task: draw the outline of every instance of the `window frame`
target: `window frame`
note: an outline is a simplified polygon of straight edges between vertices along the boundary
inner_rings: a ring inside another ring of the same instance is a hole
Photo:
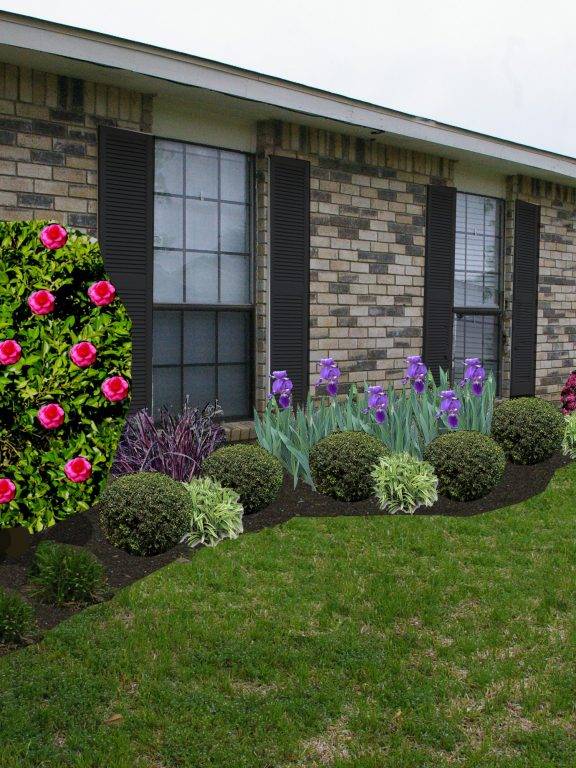
[[[496,318],[497,349],[496,388],[496,395],[500,394],[502,383],[503,337],[504,287],[506,220],[506,200],[493,195],[489,195],[457,189],[456,195],[472,196],[495,200],[499,209],[500,229],[501,234],[499,238],[500,244],[498,259],[498,274],[499,278],[498,293],[498,307],[476,307],[458,306],[454,304],[454,292],[452,302],[452,322],[454,327],[456,319],[465,316],[488,316]],[[456,225],[455,229],[454,274],[456,271],[456,246],[458,230]],[[451,367],[454,376],[454,344],[453,342],[451,356]]]
[[[229,421],[251,418],[255,403],[256,381],[256,237],[256,220],[255,157],[253,153],[225,147],[165,137],[155,135],[154,140],[154,153],[158,142],[168,142],[184,146],[184,153],[187,146],[215,150],[219,153],[233,153],[244,156],[247,160],[247,199],[245,203],[234,202],[248,208],[247,222],[248,232],[247,238],[249,265],[249,281],[250,303],[244,304],[168,302],[154,302],[154,253],[157,249],[154,243],[152,247],[152,266],[150,278],[151,284],[150,291],[152,314],[150,367],[151,371],[151,411],[154,411],[153,396],[153,376],[155,368],[171,367],[180,367],[180,383],[183,401],[186,396],[184,392],[184,373],[187,365],[181,362],[179,366],[171,366],[167,364],[153,365],[153,342],[154,312],[159,311],[179,311],[183,317],[183,312],[215,312],[215,359],[213,363],[191,364],[187,367],[214,367],[216,392],[218,389],[218,367],[239,365],[241,363],[218,363],[218,313],[223,312],[241,312],[248,316],[248,352],[245,364],[248,370],[248,412],[244,414],[224,414],[224,420]],[[183,220],[184,243],[181,248],[164,248],[160,246],[157,250],[169,250],[182,253],[184,261],[183,266],[184,273],[183,296],[186,295],[185,275],[186,271],[186,252],[206,253],[206,250],[190,249],[185,248],[186,218],[184,213]],[[184,179],[184,194],[157,193],[155,187],[157,174],[154,170],[152,201],[158,196],[175,197],[183,199],[201,200],[200,196],[187,198]],[[222,253],[236,255],[234,252],[222,251],[219,246],[217,253],[218,257],[218,291],[220,295],[220,257]],[[219,208],[218,217],[219,241],[221,220],[220,203],[229,201],[217,199]],[[184,323],[181,319],[181,336],[180,347],[183,354]],[[221,169],[218,161],[218,189],[221,184]],[[155,232],[155,211],[153,210],[153,232]]]

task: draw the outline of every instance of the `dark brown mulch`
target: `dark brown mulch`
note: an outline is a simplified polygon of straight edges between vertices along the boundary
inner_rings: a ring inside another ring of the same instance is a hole
[[[51,540],[84,547],[95,554],[105,566],[110,587],[114,590],[126,586],[181,557],[188,558],[198,550],[191,550],[185,545],[179,545],[164,554],[149,558],[132,556],[110,545],[104,537],[98,523],[97,509],[74,516],[35,536],[31,547],[18,556],[0,556],[0,585],[19,592],[34,605],[40,631],[49,629],[80,610],[78,606],[56,607],[42,604],[31,595],[27,582],[27,573],[36,545],[42,540]],[[415,514],[461,516],[475,515],[525,500],[543,491],[556,469],[568,463],[560,454],[545,462],[529,467],[508,464],[502,483],[489,495],[474,502],[460,503],[442,497],[433,507],[419,511]],[[302,483],[293,491],[292,478],[286,477],[278,498],[266,510],[244,517],[245,532],[254,532],[283,522],[295,516],[328,516],[351,515],[365,516],[382,514],[374,499],[353,503],[339,502],[315,492]]]

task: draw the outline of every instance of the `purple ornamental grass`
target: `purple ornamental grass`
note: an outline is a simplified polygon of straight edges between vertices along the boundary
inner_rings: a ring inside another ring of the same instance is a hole
[[[291,406],[293,384],[287,374],[287,371],[273,371],[271,377],[273,381],[272,386],[272,391],[268,394],[268,399],[276,398],[278,403],[283,410]]]
[[[478,396],[482,395],[484,383],[486,378],[485,370],[479,358],[469,358],[465,359],[465,366],[466,366],[463,378],[460,383],[461,388],[468,382],[470,382],[472,391],[474,395]]]
[[[386,419],[388,404],[388,395],[383,391],[383,387],[379,385],[376,385],[368,387],[368,407],[364,412],[373,411],[375,419],[378,423],[383,423]]]
[[[315,387],[318,387],[325,382],[326,386],[326,391],[330,397],[335,397],[338,392],[339,380],[341,372],[333,358],[329,357],[320,360],[320,375]]]
[[[439,419],[442,415],[446,415],[448,424],[451,429],[456,429],[459,424],[458,414],[461,408],[461,402],[453,390],[446,390],[441,392],[441,399],[440,408],[435,417]]]
[[[224,429],[214,419],[223,413],[217,403],[207,405],[202,409],[191,407],[187,399],[181,414],[171,415],[166,409],[162,409],[156,424],[145,408],[128,417],[111,471],[113,477],[145,471],[156,471],[169,476],[178,481],[187,482],[199,474],[204,459],[225,441]]]
[[[422,361],[422,357],[418,355],[406,357],[407,368],[403,380],[403,384],[410,382],[417,394],[423,394],[425,387],[425,379],[428,371],[427,367]]]

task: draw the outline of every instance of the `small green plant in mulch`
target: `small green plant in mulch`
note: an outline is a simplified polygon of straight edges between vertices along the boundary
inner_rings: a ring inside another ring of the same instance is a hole
[[[19,595],[0,587],[0,644],[9,645],[16,645],[25,642],[33,633],[35,626],[33,608]]]
[[[223,487],[220,483],[209,478],[209,477],[195,479],[184,485],[191,499],[190,522],[190,531],[182,539],[192,547],[201,544],[209,546],[214,546],[221,540],[225,538],[236,539],[243,531],[243,508],[239,501],[239,494],[232,489]]]
[[[55,605],[74,604],[89,604],[101,600],[107,593],[105,569],[94,554],[79,547],[48,541],[40,543],[36,549],[30,572],[30,582],[33,586],[34,592],[42,601]]]
[[[564,417],[560,410],[553,404],[540,398],[525,397],[502,402],[495,410],[492,425],[492,436],[501,445],[509,460],[515,463],[528,465],[541,462],[549,458],[561,448],[565,427]]]
[[[566,417],[564,435],[562,443],[562,447],[564,455],[569,456],[572,460],[576,459],[576,412],[575,412]]]

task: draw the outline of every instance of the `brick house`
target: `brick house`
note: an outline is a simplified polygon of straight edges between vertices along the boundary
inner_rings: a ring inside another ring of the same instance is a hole
[[[399,382],[407,355],[422,353],[431,369],[450,368],[458,378],[465,357],[479,356],[495,374],[502,397],[536,394],[555,399],[576,359],[576,160],[187,55],[7,13],[0,13],[0,216],[5,219],[51,218],[98,236],[111,274],[133,318],[133,406],[179,406],[187,394],[197,404],[218,396],[229,419],[244,419],[264,403],[270,369],[288,369],[299,399],[313,386],[318,359],[330,355],[339,362],[345,382]]]

